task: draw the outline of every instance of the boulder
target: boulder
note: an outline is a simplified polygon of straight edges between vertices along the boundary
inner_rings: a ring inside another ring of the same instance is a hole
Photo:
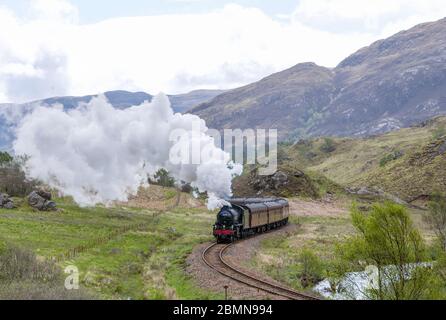
[[[28,197],[28,202],[30,206],[40,211],[55,211],[57,210],[55,202],[49,200],[47,199],[51,199],[51,194],[46,192],[40,191],[33,191]]]
[[[0,208],[9,209],[13,209],[14,207],[14,203],[12,199],[10,199],[9,195],[2,193],[0,193]]]
[[[277,171],[271,178],[272,184],[273,189],[277,190],[287,184],[288,180],[288,175],[285,173],[281,171]],[[271,184],[270,185],[271,187]]]
[[[45,199],[45,200],[50,201],[52,200],[52,196],[51,193],[44,190],[38,190],[36,191],[38,195]]]
[[[12,200],[3,205],[4,210],[5,209],[10,209],[8,210],[14,209],[14,204]]]
[[[9,197],[7,194],[0,193],[0,206],[1,206],[8,201]]]
[[[287,184],[288,180],[288,175],[281,171],[277,171],[276,173],[270,176],[260,176],[256,174],[258,172],[252,173],[251,184],[256,191],[263,191],[278,190],[282,188],[283,186]]]

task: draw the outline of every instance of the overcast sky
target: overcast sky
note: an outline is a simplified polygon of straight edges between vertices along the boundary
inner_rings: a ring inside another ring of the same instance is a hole
[[[442,0],[284,0],[277,1],[243,0],[226,1],[220,0],[0,0],[0,102],[20,102],[53,96],[89,94],[118,89],[134,91],[180,93],[202,88],[215,89],[232,88],[258,80],[263,77],[301,62],[312,61],[324,66],[333,67],[357,49],[419,23],[437,20],[446,16],[446,3]]]

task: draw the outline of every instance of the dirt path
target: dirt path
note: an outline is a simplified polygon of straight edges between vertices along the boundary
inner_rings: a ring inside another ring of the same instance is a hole
[[[348,204],[343,202],[329,199],[318,201],[313,200],[289,199],[290,207],[290,211],[291,215],[298,216],[310,216],[333,217],[338,217],[348,215]]]

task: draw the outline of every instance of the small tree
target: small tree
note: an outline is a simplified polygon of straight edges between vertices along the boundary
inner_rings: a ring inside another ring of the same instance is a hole
[[[438,238],[442,248],[446,252],[446,197],[440,193],[436,193],[432,196],[432,200],[429,203],[429,209],[423,217],[430,227],[435,233]]]
[[[395,151],[391,153],[384,156],[380,161],[380,166],[383,167],[387,165],[388,163],[396,160],[400,158],[404,155],[404,153],[400,151]]]
[[[369,215],[361,212],[354,206],[352,210],[352,221],[357,233],[344,244],[339,247],[338,254],[346,263],[350,264],[350,269],[357,270],[376,270],[373,275],[373,285],[369,286],[363,293],[368,299],[383,300],[387,299],[391,300],[420,299],[429,295],[430,280],[432,273],[430,269],[421,265],[425,256],[425,249],[423,241],[419,233],[415,228],[405,208],[401,206],[389,203],[374,205]]]
[[[5,152],[1,152],[0,150],[0,166],[7,164],[13,161],[13,159],[11,155],[8,154],[10,153]]]
[[[318,256],[315,255],[311,250],[307,249],[303,249],[299,255],[298,260],[300,262],[301,268],[299,274],[300,279],[301,283],[304,288],[314,284],[322,279],[323,267],[322,263]]]
[[[446,135],[446,127],[444,125],[440,125],[433,130],[432,135],[433,139],[436,140],[440,138],[441,138]]]
[[[35,189],[39,182],[35,180],[27,178],[23,168],[25,167],[27,159],[26,157],[16,157],[11,160],[0,165],[0,191],[8,194],[12,196],[22,197],[28,195],[31,191]]]
[[[324,138],[324,142],[321,147],[320,150],[326,153],[330,153],[336,150],[336,146],[334,140],[330,138]]]
[[[164,169],[161,169],[157,171],[158,172],[154,175],[153,179],[150,179],[149,182],[155,185],[158,185],[164,187],[174,187],[175,185],[175,179],[170,176],[168,171]]]
[[[77,290],[66,290],[64,284],[66,275],[63,274],[59,266],[52,261],[39,259],[34,253],[26,249],[15,247],[0,241],[0,300],[76,300],[93,299],[94,297],[82,287]]]

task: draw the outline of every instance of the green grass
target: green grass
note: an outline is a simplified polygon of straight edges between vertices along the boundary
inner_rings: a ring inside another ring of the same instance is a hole
[[[300,225],[291,232],[286,235],[282,235],[270,237],[262,241],[260,247],[249,266],[267,274],[273,278],[294,288],[300,290],[305,290],[311,292],[311,288],[303,289],[298,275],[302,267],[299,258],[300,253],[306,248],[313,253],[321,260],[325,271],[329,266],[333,260],[336,247],[338,243],[342,243],[347,237],[355,232],[351,222],[350,215],[328,217],[326,216],[314,216],[292,217],[291,222]],[[409,212],[416,228],[419,229],[428,246],[434,244],[435,236],[422,219],[423,211],[415,209],[409,209]],[[361,204],[366,206],[366,202]]]
[[[299,256],[303,249],[309,249],[319,257],[322,261],[329,260],[332,256],[335,248],[336,242],[340,241],[353,231],[351,225],[349,216],[342,217],[305,216],[307,217],[292,217],[291,222],[292,223],[301,225],[290,234],[270,237],[261,242],[261,247],[250,264],[250,266],[259,270],[267,274],[276,280],[286,284],[298,290],[303,290],[300,280],[298,276],[301,265],[299,261]],[[311,288],[307,288],[306,291],[311,291]]]
[[[436,149],[429,149],[429,145],[436,141],[440,143],[445,138],[437,133],[439,129],[446,125],[446,117],[438,117],[424,126],[406,128],[381,135],[367,138],[332,138],[335,151],[327,153],[322,151],[325,142],[324,137],[301,142],[295,145],[283,147],[281,153],[288,163],[299,165],[303,170],[317,172],[324,175],[336,183],[345,186],[376,186],[405,200],[411,200],[415,197],[424,194],[430,194],[435,190],[442,190],[445,186],[444,182],[446,178],[446,154],[441,154],[431,159],[433,153]],[[414,162],[413,159],[419,159],[421,163]]]
[[[74,265],[79,269],[81,283],[98,294],[102,299],[166,299],[170,298],[193,299],[212,299],[221,297],[195,287],[193,281],[185,271],[185,260],[195,245],[212,239],[210,230],[215,216],[204,209],[177,209],[159,214],[150,210],[130,208],[107,208],[103,207],[81,208],[72,203],[69,199],[56,199],[61,212],[35,212],[25,204],[14,210],[0,210],[0,237],[2,241],[33,250],[38,256],[50,259],[72,251],[77,247],[77,254],[68,259],[63,259],[59,262],[61,266]]]
[[[52,212],[41,212],[35,211],[26,205],[21,206],[19,209],[9,210],[0,209],[0,234],[3,239],[7,241],[33,250],[40,255],[47,257],[56,256],[80,245],[88,245],[91,240],[99,239],[106,236],[111,232],[123,227],[135,225],[143,223],[148,223],[151,219],[151,214],[148,212],[121,209],[117,208],[113,209],[109,209],[101,207],[89,208],[80,208],[73,204],[68,200],[56,199],[60,207],[63,211],[58,213]]]

